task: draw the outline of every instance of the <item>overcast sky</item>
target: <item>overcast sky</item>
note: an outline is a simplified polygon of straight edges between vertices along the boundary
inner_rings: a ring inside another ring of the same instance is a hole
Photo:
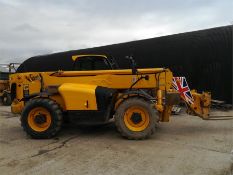
[[[86,48],[116,43],[167,35],[172,34],[220,26],[233,24],[233,0],[0,0],[0,63],[20,62],[31,56],[69,50]]]

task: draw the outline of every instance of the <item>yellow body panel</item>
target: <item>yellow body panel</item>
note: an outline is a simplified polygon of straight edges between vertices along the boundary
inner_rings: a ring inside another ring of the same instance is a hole
[[[139,77],[139,75],[132,75],[132,73],[131,69],[127,69],[125,70],[111,70],[89,71],[73,71],[59,72],[55,74],[52,76],[49,75],[52,73],[42,73],[43,78],[45,83],[45,86],[50,85],[66,83],[70,83],[91,84],[100,86],[105,87],[117,89],[126,89],[130,87]],[[165,74],[164,69],[160,68],[159,69],[153,68],[155,69],[139,69],[139,72],[145,75],[145,74],[149,76],[149,80],[142,79],[133,87],[136,88],[151,88],[160,87],[161,90],[169,89],[171,86],[172,74],[167,68]],[[162,72],[158,74],[156,77],[154,73],[159,73],[157,72]],[[156,79],[160,81],[156,82]]]
[[[122,69],[118,70],[101,70],[83,71],[59,71],[54,74],[56,76],[75,76],[80,75],[84,76],[93,75],[99,75],[104,74],[104,75],[108,74],[113,75],[132,75],[132,70],[130,69]],[[139,73],[146,74],[152,74],[161,72],[165,71],[170,72],[170,70],[169,69],[159,68],[147,68],[145,69],[137,69]]]
[[[66,111],[67,110],[97,110],[97,106],[95,93],[96,85],[83,84],[65,83],[60,86],[59,86],[58,90],[62,97],[64,101]]]

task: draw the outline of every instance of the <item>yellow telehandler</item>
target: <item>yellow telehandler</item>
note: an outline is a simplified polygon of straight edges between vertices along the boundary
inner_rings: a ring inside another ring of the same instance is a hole
[[[89,124],[94,124],[107,123],[110,119],[114,118],[116,126],[121,135],[129,139],[143,139],[147,138],[155,132],[155,125],[159,122],[168,122],[171,113],[172,105],[180,103],[180,97],[184,100],[187,105],[190,112],[194,113],[204,119],[208,117],[211,97],[209,93],[199,94],[196,92],[191,92],[191,101],[186,99],[184,91],[178,88],[176,90],[175,85],[179,86],[179,79],[174,79],[171,70],[164,68],[155,68],[137,69],[134,61],[132,57],[127,57],[131,62],[131,69],[115,69],[113,60],[104,55],[75,55],[67,59],[72,59],[74,64],[73,71],[39,72],[35,72],[17,73],[10,76],[11,94],[13,102],[11,108],[13,113],[21,114],[21,123],[24,130],[33,138],[50,138],[56,135],[60,131],[63,121],[68,118],[73,122]]]

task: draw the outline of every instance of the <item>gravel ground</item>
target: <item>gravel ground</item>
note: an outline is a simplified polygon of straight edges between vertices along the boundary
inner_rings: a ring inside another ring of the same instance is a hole
[[[66,125],[56,138],[45,140],[35,140],[31,139],[25,134],[20,126],[19,117],[10,113],[10,107],[6,107],[0,106],[0,174],[51,174],[79,174],[124,175],[128,174],[137,175],[145,175],[150,174],[157,175],[169,175],[173,174],[182,175],[204,175],[233,175],[233,156],[230,155],[233,148],[233,120],[209,121],[204,121],[197,117],[191,116],[184,114],[173,116],[170,123],[160,123],[156,130],[158,132],[149,139],[141,141],[130,141],[122,138],[117,132],[113,123],[104,126],[92,127],[80,127],[72,125]],[[233,115],[233,111],[225,112],[215,111],[213,115]]]

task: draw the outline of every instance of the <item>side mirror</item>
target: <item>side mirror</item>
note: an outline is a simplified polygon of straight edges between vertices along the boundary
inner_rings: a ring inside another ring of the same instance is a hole
[[[127,57],[124,57],[130,61],[131,68],[132,70],[132,74],[135,75],[138,73],[136,66],[137,68],[136,62],[132,56],[125,56]]]

